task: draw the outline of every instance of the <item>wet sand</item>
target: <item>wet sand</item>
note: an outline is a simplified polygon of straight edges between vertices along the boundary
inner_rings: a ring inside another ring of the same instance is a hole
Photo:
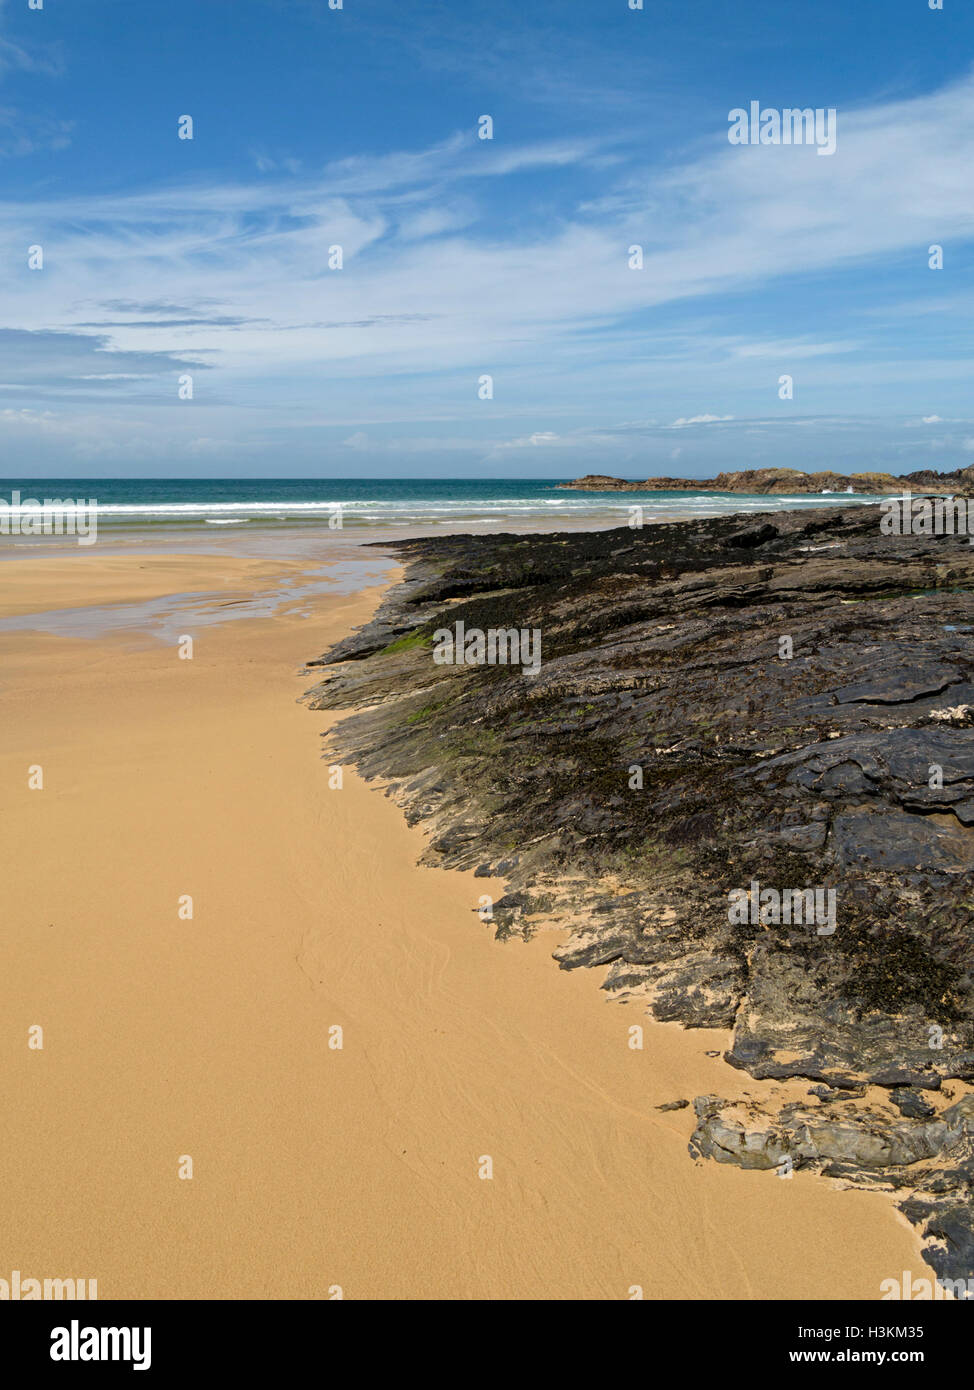
[[[707,1092],[761,1095],[762,1084],[704,1054],[727,1046],[724,1031],[684,1032],[601,995],[598,971],[561,972],[550,958],[555,935],[499,945],[475,911],[485,880],[416,865],[424,841],[389,800],[345,768],[342,789],[331,789],[319,738],[334,720],[296,703],[312,680],[299,667],[371,614],[378,590],[287,604],[274,616],[201,626],[191,661],[179,659],[176,645],[130,631],[92,639],[0,630],[4,731],[0,768],[5,904],[0,964],[0,1164],[0,1276],[97,1278],[100,1298],[329,1298],[556,1298],[694,1298],[878,1298],[883,1278],[928,1275],[915,1235],[883,1195],[834,1190],[826,1180],[696,1164],[686,1154],[693,1109],[659,1112],[654,1106]],[[143,572],[146,556],[101,556],[87,554],[12,561],[0,568],[5,614],[208,589],[251,593],[281,577],[283,563],[183,555]],[[44,1050],[28,1049],[28,1028],[44,1027]],[[28,768],[43,767],[43,790],[28,789]],[[644,1027],[643,1050],[628,1046],[633,1024]],[[179,917],[181,895],[193,896],[192,920]]]
[[[55,558],[6,558],[0,572],[0,619],[53,609],[63,610],[112,603],[154,599],[178,592],[229,591],[259,587],[273,575],[290,572],[298,576],[303,566],[293,561],[274,562],[219,555],[184,556],[164,554],[139,556],[118,555],[91,557],[61,555]]]

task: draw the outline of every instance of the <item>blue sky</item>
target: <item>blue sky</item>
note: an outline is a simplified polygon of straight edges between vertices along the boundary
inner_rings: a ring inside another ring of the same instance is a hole
[[[642,12],[618,0],[347,0],[335,11],[323,0],[43,0],[0,0],[0,444],[4,476],[575,476],[586,472],[701,477],[732,467],[951,469],[974,463],[970,330],[974,307],[974,15],[968,0],[806,0],[646,0]],[[836,108],[838,145],[831,158],[808,146],[731,146],[728,112],[756,100],[764,107]],[[943,245],[944,269],[928,268],[929,245]],[[493,140],[476,138],[481,115],[493,117]],[[794,377],[794,399],[779,400],[780,376]],[[193,116],[193,140],[178,139],[180,116]],[[44,269],[28,269],[28,247],[40,245]],[[182,375],[193,376],[193,400],[178,399]],[[478,379],[493,377],[493,399],[479,399]],[[643,270],[629,268],[631,245],[643,247]],[[342,246],[342,269],[328,268],[330,246]]]

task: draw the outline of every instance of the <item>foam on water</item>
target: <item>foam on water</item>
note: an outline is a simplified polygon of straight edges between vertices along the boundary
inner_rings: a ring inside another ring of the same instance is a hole
[[[479,525],[538,526],[545,529],[561,524],[625,525],[634,506],[642,507],[645,520],[661,521],[876,502],[877,498],[844,493],[785,496],[755,496],[701,491],[647,492],[574,492],[557,490],[554,481],[497,479],[429,480],[306,479],[204,480],[37,479],[0,482],[0,497],[9,502],[15,490],[27,498],[62,497],[97,502],[97,524],[101,531],[247,526],[322,528],[341,513],[342,530]],[[8,515],[17,515],[19,510],[8,506]]]

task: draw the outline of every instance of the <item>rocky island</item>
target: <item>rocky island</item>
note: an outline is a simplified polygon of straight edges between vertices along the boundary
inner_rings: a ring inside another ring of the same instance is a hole
[[[427,862],[465,868],[495,882],[492,925],[502,938],[567,927],[572,935],[554,953],[563,968],[600,967],[610,995],[641,1000],[656,1019],[729,1030],[726,1058],[742,1074],[740,1091],[693,1097],[692,1159],[787,1171],[797,1167],[889,1193],[923,1237],[926,1259],[942,1282],[974,1280],[974,971],[974,550],[966,536],[882,534],[878,508],[858,505],[586,533],[435,537],[396,544],[407,571],[367,625],[309,664],[325,677],[307,695],[312,708],[348,709],[329,757],[353,762],[367,778],[384,778],[409,819],[428,830]],[[460,622],[467,630],[531,630],[542,634],[538,674],[507,664],[436,664],[433,644]]]
[[[712,491],[760,495],[793,495],[849,491],[860,494],[883,495],[900,493],[904,491],[967,494],[974,493],[974,465],[950,473],[922,470],[901,477],[879,472],[864,472],[845,475],[830,471],[809,473],[787,468],[758,469],[719,474],[716,478],[701,480],[661,477],[638,481],[629,481],[605,475],[589,475],[572,481],[556,484],[557,488],[565,490],[641,492],[646,491]]]

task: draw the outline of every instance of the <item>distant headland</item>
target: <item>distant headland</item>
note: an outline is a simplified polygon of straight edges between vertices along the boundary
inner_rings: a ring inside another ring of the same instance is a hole
[[[901,493],[905,490],[934,492],[974,493],[974,465],[950,473],[922,470],[902,476],[879,472],[864,472],[845,475],[830,471],[811,473],[785,468],[766,468],[719,474],[714,479],[695,479],[660,477],[639,481],[630,481],[606,475],[588,475],[556,486],[562,489],[593,491],[714,491],[760,495],[838,492],[884,495]]]

